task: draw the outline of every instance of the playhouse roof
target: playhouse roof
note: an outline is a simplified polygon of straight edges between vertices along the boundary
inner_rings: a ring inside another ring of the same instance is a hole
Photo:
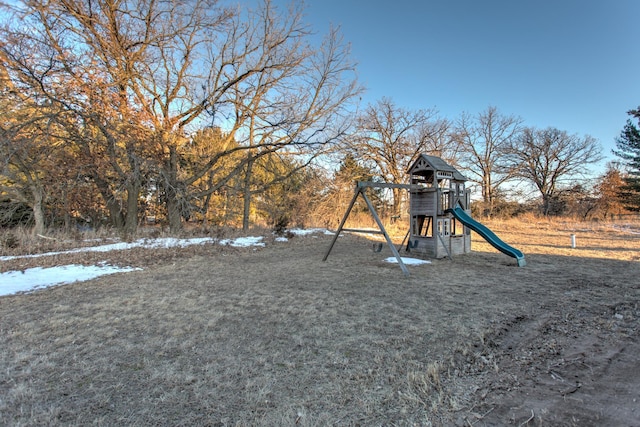
[[[409,173],[412,173],[419,166],[423,166],[421,169],[425,168],[423,167],[425,162],[431,170],[432,169],[435,171],[441,171],[452,172],[454,180],[463,181],[467,181],[467,178],[463,175],[455,168],[439,157],[421,154],[412,165],[409,169]]]

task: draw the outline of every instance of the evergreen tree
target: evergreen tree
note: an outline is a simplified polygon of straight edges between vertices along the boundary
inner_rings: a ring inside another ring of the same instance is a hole
[[[352,190],[356,181],[372,181],[374,176],[372,171],[368,168],[360,164],[356,159],[353,154],[348,153],[341,162],[338,170],[335,175],[335,179],[339,184],[342,187],[341,190],[345,189]]]
[[[616,140],[617,150],[613,150],[614,154],[622,159],[627,170],[624,179],[625,184],[620,189],[620,195],[628,209],[634,211],[640,211],[640,129],[629,118],[620,135]],[[628,114],[638,120],[640,125],[640,108],[638,109],[629,111]]]

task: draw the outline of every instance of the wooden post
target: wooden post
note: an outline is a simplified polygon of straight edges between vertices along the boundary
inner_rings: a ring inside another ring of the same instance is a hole
[[[405,276],[409,276],[409,272],[398,251],[389,236],[373,205],[365,194],[365,189],[373,187],[392,188],[403,188],[408,189],[416,186],[401,184],[381,184],[370,182],[358,182],[352,199],[343,217],[328,249],[323,258],[323,261],[326,261],[341,232],[344,230],[344,226],[353,207],[357,199],[358,195],[362,195],[368,208],[377,224],[387,243]],[[349,229],[349,231],[358,232],[372,232],[369,230],[365,230]]]
[[[356,187],[355,193],[341,221],[337,230],[327,251],[324,257],[323,256],[323,261],[326,261],[342,230],[344,225],[345,224],[358,196],[360,193],[361,189],[360,187]]]

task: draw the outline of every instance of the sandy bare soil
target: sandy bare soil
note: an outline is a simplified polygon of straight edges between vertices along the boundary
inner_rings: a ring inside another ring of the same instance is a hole
[[[404,277],[397,265],[382,262],[391,251],[374,252],[372,241],[353,236],[340,237],[327,262],[322,261],[330,236],[296,237],[285,243],[269,242],[265,248],[232,249],[210,246],[179,251],[111,255],[111,262],[146,266],[145,270],[0,299],[0,424],[13,425],[288,425],[625,426],[640,426],[640,237],[633,228],[587,225],[490,223],[496,233],[527,254],[527,267],[517,268],[515,261],[474,238],[474,253],[410,268],[411,276]],[[577,249],[570,249],[569,234],[576,234]]]

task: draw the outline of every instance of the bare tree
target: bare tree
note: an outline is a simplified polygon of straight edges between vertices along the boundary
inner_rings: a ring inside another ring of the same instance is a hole
[[[437,119],[427,123],[419,128],[418,132],[420,136],[420,140],[424,141],[424,146],[422,147],[423,153],[439,157],[455,167],[460,167],[460,146],[453,123],[447,119]]]
[[[513,142],[509,150],[508,159],[514,170],[517,170],[517,176],[533,184],[540,193],[542,198],[542,211],[545,216],[550,213],[551,203],[563,185],[567,185],[573,180],[582,178],[589,173],[589,166],[602,160],[601,147],[593,137],[587,136],[570,135],[566,132],[553,128],[540,130],[528,128],[521,133],[519,138]]]
[[[302,24],[302,9],[293,6],[282,14],[267,0],[255,11],[219,8],[216,0],[198,0],[113,2],[106,0],[59,0],[52,2],[36,0],[23,3],[22,25],[6,25],[0,47],[16,79],[68,113],[64,120],[84,159],[92,162],[87,169],[109,208],[115,225],[130,231],[135,230],[140,192],[150,174],[162,193],[171,230],[181,229],[183,217],[187,216],[194,196],[212,194],[237,174],[250,172],[250,165],[255,158],[281,150],[299,151],[332,142],[345,132],[343,107],[360,91],[351,75],[353,65],[337,32],[333,30],[319,49],[308,44],[309,30]],[[194,130],[211,125],[222,127],[228,143],[216,141],[217,145],[224,148],[185,170],[182,166]],[[192,191],[192,186],[206,177],[210,186]],[[223,160],[231,156],[237,161],[231,169]],[[241,151],[248,152],[246,156],[236,156]]]
[[[501,114],[496,107],[488,107],[486,110],[473,117],[465,113],[458,119],[456,129],[456,137],[459,143],[460,155],[460,162],[468,178],[480,185],[486,213],[491,214],[499,187],[515,176],[515,169],[506,163],[505,153],[522,130],[522,120],[514,116],[506,116]]]
[[[144,81],[155,84],[137,87],[138,101],[154,120],[155,138],[161,150],[158,167],[167,204],[167,213],[171,229],[179,229],[185,206],[189,206],[191,185],[206,175],[223,159],[240,151],[247,152],[227,174],[215,178],[206,192],[200,191],[199,196],[215,191],[236,175],[242,173],[246,176],[244,212],[248,213],[252,190],[250,186],[253,163],[258,158],[283,150],[289,153],[309,154],[315,147],[331,143],[347,129],[341,122],[341,114],[346,105],[359,91],[354,79],[347,76],[354,70],[346,48],[336,31],[331,32],[321,47],[316,49],[307,43],[309,32],[302,20],[302,11],[294,6],[282,15],[266,0],[261,7],[245,15],[237,14],[225,19],[224,35],[209,39],[199,32],[201,27],[207,29],[206,25],[186,25],[189,37],[180,37],[182,45],[159,46],[161,70],[172,70],[166,75],[155,71],[145,74]],[[188,174],[180,168],[182,153],[180,148],[191,125],[206,116],[225,129],[227,137],[237,142],[225,150],[218,152]],[[172,69],[176,56],[182,58],[181,68]],[[176,81],[170,88],[161,87],[158,82]],[[244,214],[244,226],[248,227],[248,214]],[[158,110],[154,108],[157,102],[163,107]],[[205,19],[198,15],[189,19]]]
[[[433,110],[409,110],[396,106],[394,102],[387,98],[383,98],[373,105],[369,105],[357,119],[357,132],[355,136],[349,143],[348,148],[353,154],[356,159],[364,161],[365,165],[371,167],[383,181],[393,183],[407,183],[407,170],[420,154],[441,147],[439,138],[445,133],[449,123],[437,118],[437,112]],[[392,216],[400,215],[402,203],[402,191],[398,189],[393,189]]]
[[[291,36],[279,54],[280,63],[260,73],[247,78],[233,89],[235,96],[233,100],[235,122],[238,126],[235,137],[246,151],[246,163],[243,199],[244,203],[243,228],[248,228],[251,195],[265,191],[269,185],[281,182],[307,165],[327,148],[344,136],[349,128],[348,114],[345,107],[361,90],[353,79],[343,80],[354,66],[348,59],[348,52],[337,31],[332,30],[317,50],[303,41]],[[275,176],[273,181],[265,182],[254,188],[252,177],[254,163],[262,156],[268,156],[281,150],[289,156],[297,155],[304,159],[286,176]],[[293,17],[296,21],[301,18],[297,12]],[[277,32],[282,37],[289,33],[289,29],[285,33]],[[273,56],[273,52],[264,51],[265,55]]]

